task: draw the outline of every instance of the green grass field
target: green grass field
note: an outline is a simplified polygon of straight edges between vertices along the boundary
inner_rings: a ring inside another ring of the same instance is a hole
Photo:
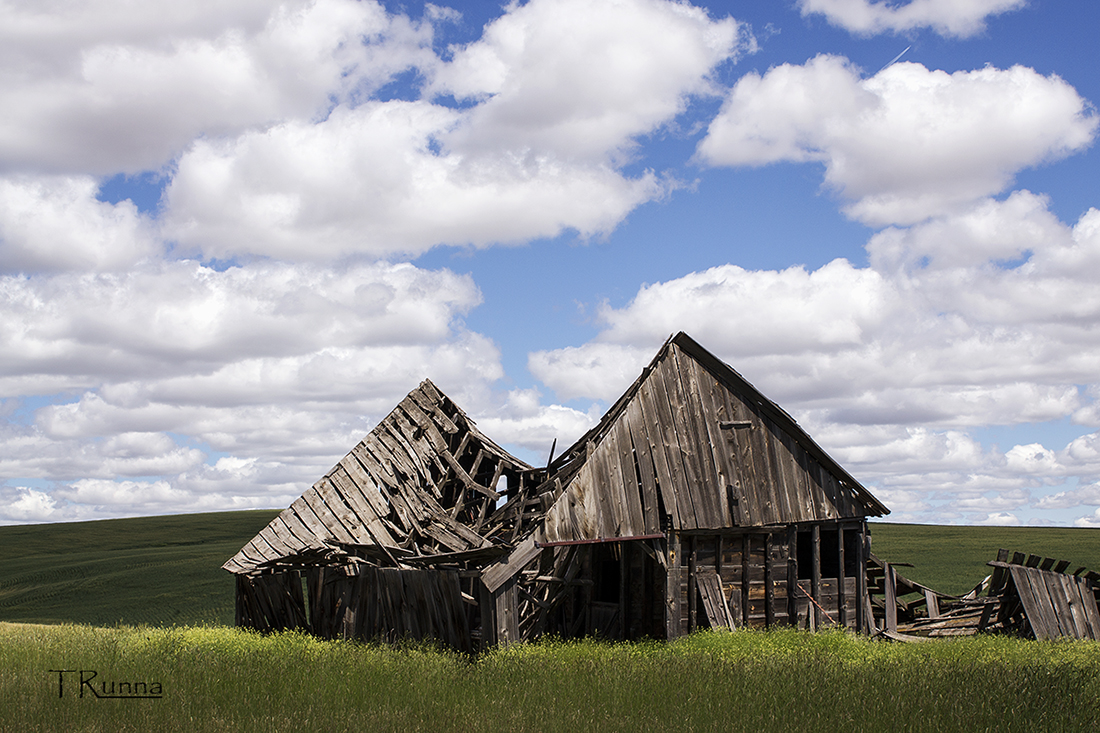
[[[261,636],[224,627],[175,629],[0,625],[0,731],[461,731],[729,731],[1064,731],[1093,730],[1100,719],[1100,642],[1030,642],[991,636],[908,645],[890,644],[839,632],[707,632],[671,643],[602,644],[597,642],[543,643],[499,648],[472,661],[451,653],[319,640],[296,634]],[[158,683],[161,699],[99,699],[90,692],[101,681]],[[88,686],[79,685],[79,670],[97,673]],[[57,669],[75,670],[58,681]]]
[[[0,621],[35,623],[80,623],[100,626],[122,624],[159,626],[233,623],[233,580],[220,566],[275,516],[277,511],[244,511],[42,525],[0,527]],[[873,551],[888,562],[911,562],[915,567],[899,569],[903,575],[947,593],[964,593],[989,572],[986,562],[995,558],[998,547],[1065,559],[1100,571],[1100,529],[956,527],[872,523]]]
[[[1100,572],[1100,529],[1041,527],[1004,527],[936,526],[879,523],[869,523],[872,539],[872,551],[883,560],[890,562],[908,562],[915,566],[897,568],[902,575],[942,592],[957,595],[968,591],[992,570],[985,563],[995,559],[998,548],[1070,561],[1070,572],[1081,566]]]
[[[234,594],[232,576],[219,567],[279,512],[275,511],[244,511],[238,512],[180,515],[41,525],[0,527],[0,620],[34,623],[135,624],[159,625],[212,623],[233,624]]]

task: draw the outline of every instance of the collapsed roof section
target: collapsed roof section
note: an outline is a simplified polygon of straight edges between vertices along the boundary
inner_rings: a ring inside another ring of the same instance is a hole
[[[414,565],[418,558],[464,554],[495,556],[530,525],[533,517],[524,514],[523,474],[531,468],[483,435],[468,416],[426,379],[323,477],[222,566],[236,574],[361,560],[379,566]]]

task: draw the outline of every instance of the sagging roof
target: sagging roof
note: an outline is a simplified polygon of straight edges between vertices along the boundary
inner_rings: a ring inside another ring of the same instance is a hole
[[[888,514],[889,510],[817,445],[791,417],[730,367],[682,332],[670,338],[636,380],[594,428],[550,465],[551,480],[557,479],[566,490],[545,517],[545,542],[649,535],[663,531],[662,517],[668,515],[673,529],[684,530],[773,525]]]
[[[425,380],[323,477],[222,566],[232,573],[249,573],[278,568],[330,563],[353,556],[390,566],[416,564],[418,558],[480,551],[490,558],[501,554],[500,543],[509,542],[529,522],[515,498],[497,506],[502,494],[496,489],[502,476],[510,483],[530,467],[482,434],[471,419],[429,381]]]
[[[883,515],[890,511],[825,453],[790,417],[737,373],[682,332],[669,339],[639,377],[593,429],[544,469],[533,469],[485,437],[462,411],[427,379],[410,393],[360,444],[222,567],[236,574],[357,560],[390,567],[410,567],[444,561],[470,562],[482,568],[490,590],[536,557],[540,543],[654,536],[666,531],[761,526]],[[510,484],[500,507],[497,483],[504,475]]]

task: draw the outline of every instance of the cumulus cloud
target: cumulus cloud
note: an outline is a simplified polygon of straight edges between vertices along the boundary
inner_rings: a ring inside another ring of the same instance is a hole
[[[129,201],[111,204],[95,200],[99,185],[89,176],[62,176],[40,177],[18,176],[0,179],[0,272],[17,272],[28,273],[71,270],[84,271],[113,271],[125,269],[141,261],[161,254],[163,250],[155,226]]]
[[[1024,7],[1027,0],[911,0],[901,3],[889,3],[883,0],[799,0],[799,8],[804,16],[816,14],[824,15],[831,24],[860,35],[868,35],[886,32],[899,33],[929,27],[941,35],[951,37],[970,37],[984,30],[987,18]]]
[[[323,121],[299,118],[239,135],[196,141],[183,155],[166,194],[166,235],[186,248],[213,257],[253,254],[299,259],[328,259],[358,252],[377,257],[419,254],[438,244],[485,246],[555,236],[568,228],[586,236],[609,232],[640,204],[658,198],[676,184],[650,172],[628,177],[619,172],[639,138],[675,120],[693,96],[717,93],[708,76],[716,65],[739,54],[749,41],[733,19],[712,20],[699,8],[656,0],[626,0],[606,5],[564,0],[537,0],[510,9],[487,27],[481,40],[455,50],[451,61],[422,65],[429,82],[422,99],[337,106]],[[458,106],[431,101],[442,96],[466,102]]]
[[[579,0],[535,1],[517,6],[487,26],[481,39],[458,51],[451,62],[436,69],[431,91],[482,102],[447,139],[455,148],[465,150],[534,150],[565,158],[601,159],[625,152],[636,136],[646,134],[682,113],[690,95],[717,93],[707,76],[715,65],[753,47],[745,28],[730,17],[712,21],[706,10],[687,4],[648,0],[620,0],[600,4]]]
[[[416,26],[403,16],[388,16],[378,2],[345,0],[285,0],[276,4],[245,1],[231,4],[198,2],[181,7],[167,2],[130,3],[94,2],[74,6],[45,2],[5,3],[0,12],[0,154],[0,171],[110,174],[160,168],[199,136],[230,135],[292,117],[307,119],[325,111],[334,100],[350,100],[388,82],[397,71],[432,62],[430,25]]]
[[[255,254],[298,260],[331,259],[358,252],[377,257],[421,253],[438,244],[483,246],[499,242],[512,243],[556,235],[568,227],[586,235],[609,231],[639,204],[661,195],[667,188],[651,172],[632,179],[601,162],[569,164],[539,152],[504,151],[472,157],[436,147],[440,139],[465,113],[425,102],[371,102],[354,109],[339,108],[323,123],[292,122],[222,143],[199,141],[180,160],[177,172],[166,192],[166,229],[170,237],[184,247],[214,257]]]
[[[1100,300],[1093,285],[1100,272],[1100,211],[1088,211],[1071,227],[1051,215],[1046,198],[1019,190],[1004,200],[982,199],[964,210],[906,228],[894,227],[873,236],[868,244],[871,265],[862,268],[840,259],[814,270],[752,271],[729,265],[642,287],[624,307],[603,306],[598,312],[599,334],[588,344],[530,354],[529,369],[562,398],[615,399],[669,334],[685,329],[795,415],[816,439],[861,479],[901,496],[908,518],[1013,521],[1003,514],[1026,506],[1033,491],[1048,490],[1070,478],[1094,480],[1100,470],[1100,451],[1095,432],[1063,446],[1034,443],[985,448],[969,431],[980,426],[1047,422],[1088,415],[1095,407],[1100,341],[1093,326],[1100,317]],[[1072,492],[1035,506],[1041,509],[1074,507]]]
[[[800,66],[782,64],[761,75],[750,73],[738,80],[697,150],[698,159],[712,166],[756,166],[782,161],[819,162],[825,165],[825,185],[851,202],[844,210],[850,217],[876,227],[912,223],[959,210],[1007,188],[1017,171],[1079,151],[1092,141],[1099,120],[1093,109],[1062,79],[1019,66],[1003,70],[992,67],[949,74],[914,63],[897,63],[866,79],[844,58],[822,55]]]

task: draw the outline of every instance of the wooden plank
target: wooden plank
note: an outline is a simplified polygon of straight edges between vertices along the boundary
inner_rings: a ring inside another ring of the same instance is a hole
[[[612,519],[609,525],[610,532],[605,531],[603,537],[632,536],[633,532],[626,529],[629,524],[627,502],[619,459],[619,449],[614,429],[612,427],[607,430],[590,461],[594,463],[596,490],[600,493],[601,507],[610,510]]]
[[[938,598],[935,592],[930,589],[925,588],[923,592],[925,599],[928,616],[929,619],[939,618],[941,616],[938,603]]]
[[[670,402],[665,380],[668,367],[663,370],[655,370],[643,384],[653,389],[653,404],[656,411],[657,419],[655,426],[658,431],[657,439],[666,456],[673,496],[673,501],[679,521],[678,528],[694,529],[698,526],[696,514],[691,495],[693,485],[689,479],[677,433],[677,425],[673,418],[674,408]]]
[[[695,495],[697,509],[701,507],[704,512],[706,527],[710,529],[720,529],[728,526],[724,485],[718,486],[718,469],[714,462],[710,436],[700,394],[701,388],[695,373],[696,362],[673,344],[670,353],[676,367],[675,371],[678,378],[679,394],[684,408],[681,414],[697,472]]]
[[[845,528],[838,523],[837,528],[837,538],[838,544],[837,551],[838,573],[837,620],[842,627],[848,627],[849,623],[847,607],[845,576],[846,563],[845,550]]]
[[[536,544],[535,538],[532,536],[527,538],[517,546],[507,558],[486,568],[482,574],[482,580],[489,592],[495,594],[500,587],[540,554],[541,550]]]
[[[744,627],[749,626],[750,610],[750,585],[751,539],[749,533],[746,532],[741,535],[741,602],[742,616],[741,622]]]
[[[294,512],[295,516],[309,531],[312,535],[311,545],[322,546],[325,539],[335,539],[331,532],[315,514],[303,495],[294,501],[290,507]]]
[[[1073,581],[1077,588],[1082,600],[1082,604],[1088,624],[1091,630],[1093,639],[1100,640],[1100,609],[1098,609],[1096,600],[1090,585],[1086,582],[1082,582],[1073,576]]]
[[[625,499],[624,510],[624,523],[621,527],[622,536],[635,536],[649,533],[646,529],[646,521],[643,508],[640,483],[638,479],[631,439],[625,417],[621,415],[610,432],[618,451],[614,456],[617,460],[617,473]]]
[[[689,490],[689,497],[693,505],[698,528],[713,528],[715,512],[709,501],[709,492],[705,490],[707,479],[706,471],[702,463],[702,452],[700,448],[700,441],[694,426],[694,412],[690,393],[682,378],[683,376],[677,360],[678,348],[672,347],[663,363],[662,375],[672,412],[672,420],[670,424],[674,426],[676,442],[682,456]]]
[[[644,429],[650,457],[653,461],[655,475],[665,511],[672,519],[672,527],[679,528],[683,526],[679,514],[679,508],[676,495],[677,490],[673,477],[674,472],[670,465],[667,451],[663,442],[663,438],[654,390],[648,379],[640,385],[636,398],[642,413],[641,427]]]
[[[331,475],[315,484],[318,498],[324,502],[325,506],[338,520],[355,543],[366,544],[372,541],[371,537],[365,528],[365,524],[358,516],[352,507],[346,502],[334,483]]]
[[[771,628],[775,623],[776,614],[775,611],[775,601],[774,584],[772,568],[772,534],[768,532],[764,534],[764,583],[765,605],[765,624],[766,628]]]
[[[885,568],[886,572],[885,579],[885,620],[884,618],[885,630],[888,633],[897,633],[897,607],[896,590],[897,576],[896,571],[892,565],[887,563]]]
[[[707,437],[710,459],[715,471],[716,488],[723,527],[733,527],[737,524],[735,511],[730,504],[730,492],[727,488],[734,486],[736,474],[732,461],[732,453],[726,430],[720,426],[725,417],[725,402],[717,395],[723,388],[705,368],[694,359],[686,359],[693,369],[695,382],[697,386],[703,421],[707,431]]]
[[[1012,566],[1009,570],[1036,639],[1042,640],[1050,637],[1049,624],[1041,609],[1041,602],[1036,596],[1025,568],[1021,566]]]
[[[658,491],[651,447],[645,432],[640,399],[636,397],[628,405],[625,422],[630,443],[637,461],[638,480],[640,484],[644,519],[644,534],[651,534],[661,531],[661,518],[659,508]]]
[[[679,532],[671,531],[667,540],[668,556],[666,562],[665,617],[666,639],[671,640],[677,638],[681,635],[681,610],[680,597],[681,575],[681,538]]]
[[[398,544],[391,535],[379,516],[374,507],[361,490],[359,486],[341,464],[339,470],[332,473],[329,478],[345,500],[353,509],[374,542],[379,545],[392,547]],[[354,458],[350,463],[358,465]]]
[[[718,574],[712,569],[704,568],[697,571],[697,584],[704,608],[704,612],[712,628],[717,629],[727,628],[732,631],[737,629],[725,600]]]
[[[811,555],[812,559],[811,574],[811,597],[817,604],[812,604],[811,616],[814,622],[813,627],[815,629],[824,623],[819,606],[822,600],[821,591],[821,543],[820,532],[821,528],[818,523],[811,526]]]
[[[325,504],[316,485],[314,487],[306,491],[302,497],[320,522],[325,527],[329,534],[338,541],[356,543],[357,539],[344,526],[342,522]]]

